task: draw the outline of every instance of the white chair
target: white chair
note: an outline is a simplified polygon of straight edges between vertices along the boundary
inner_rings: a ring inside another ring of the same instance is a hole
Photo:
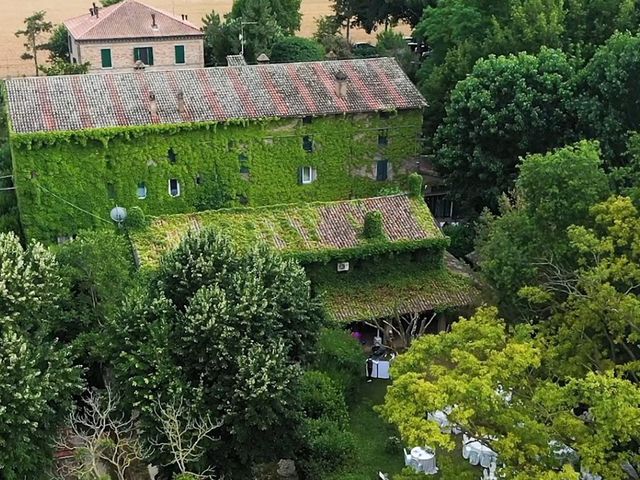
[[[485,468],[489,468],[491,464],[492,458],[492,456],[488,455],[481,455],[480,458],[480,465]]]
[[[470,450],[467,444],[465,443],[463,443],[462,448],[462,455],[465,460],[469,460]]]
[[[405,466],[414,466],[414,463],[411,455],[409,454],[411,453],[407,453],[407,450],[403,448]]]
[[[479,464],[480,460],[480,456],[478,452],[473,450],[469,452],[469,456],[468,459],[471,465],[477,466]]]

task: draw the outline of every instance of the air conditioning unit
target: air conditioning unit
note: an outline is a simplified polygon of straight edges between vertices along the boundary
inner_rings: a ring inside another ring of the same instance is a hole
[[[338,262],[337,265],[337,271],[340,272],[345,272],[349,271],[350,267],[350,266],[349,262]]]

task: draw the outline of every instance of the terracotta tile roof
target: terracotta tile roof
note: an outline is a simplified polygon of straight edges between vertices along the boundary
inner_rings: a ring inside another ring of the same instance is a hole
[[[72,130],[104,127],[146,125],[153,123],[174,124],[184,122],[207,122],[237,119],[281,118],[424,108],[427,103],[394,59],[387,58],[366,59],[177,70],[48,77],[16,78],[6,81],[9,109],[13,131],[19,133]],[[341,72],[347,75],[347,91],[345,99],[337,95],[336,88],[336,75]],[[152,118],[149,112],[149,92],[156,94],[157,114]],[[178,111],[177,94],[183,91],[186,110],[182,116]]]
[[[182,237],[188,230],[206,227],[217,228],[230,234],[241,247],[247,247],[262,241],[285,253],[294,254],[309,251],[321,251],[334,252],[359,246],[368,241],[362,237],[365,213],[372,211],[381,211],[383,219],[383,227],[389,242],[396,243],[405,241],[439,239],[444,238],[424,201],[404,195],[396,195],[374,198],[300,205],[283,205],[255,208],[232,209],[156,217],[149,227],[133,234],[133,241],[142,265],[151,266],[157,263],[161,255],[178,245]]]
[[[99,9],[98,16],[87,14],[67,20],[63,22],[71,34],[76,40],[84,41],[97,40],[175,37],[192,36],[203,36],[202,32],[193,24],[181,18],[151,6],[146,5],[135,0],[125,0],[112,6]],[[152,27],[152,14],[155,14],[157,28]]]
[[[448,267],[439,269],[407,272],[403,275],[381,275],[375,278],[363,278],[358,276],[342,280],[334,285],[319,285],[318,290],[322,292],[328,314],[336,321],[346,323],[414,313],[418,314],[437,309],[477,305],[481,299],[481,291],[473,279],[456,273]]]

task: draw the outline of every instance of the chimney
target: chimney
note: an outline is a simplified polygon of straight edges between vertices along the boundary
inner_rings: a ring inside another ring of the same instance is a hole
[[[154,30],[158,30],[158,27],[156,23],[156,17],[155,13],[153,13],[151,14],[152,20],[152,29]]]
[[[96,4],[95,2],[91,5],[93,5],[93,12],[97,19],[99,16],[99,8]]]
[[[153,123],[156,123],[158,118],[158,107],[156,97],[154,93],[150,91],[149,96],[149,112]]]
[[[262,53],[257,57],[256,61],[257,59],[258,64],[269,64],[270,60],[268,56],[264,53]]]
[[[186,109],[183,91],[179,91],[177,94],[177,105],[178,111],[180,115],[184,115],[186,113]]]
[[[347,83],[348,77],[343,71],[339,70],[335,73],[336,85],[336,95],[340,98],[345,99],[347,96]]]
[[[90,15],[93,17],[94,16],[94,12],[93,8],[90,8],[89,11],[90,11]]]

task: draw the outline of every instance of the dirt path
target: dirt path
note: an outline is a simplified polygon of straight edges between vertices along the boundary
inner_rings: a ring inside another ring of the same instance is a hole
[[[46,10],[48,19],[56,23],[60,23],[65,19],[84,14],[89,9],[92,0],[0,0],[0,68],[0,77],[20,75],[33,75],[33,67],[31,61],[24,61],[20,59],[23,49],[23,39],[15,37],[14,32],[22,28],[23,20],[35,11]],[[202,17],[213,9],[222,14],[227,12],[231,9],[232,0],[145,0],[150,4],[178,15],[187,14],[190,20],[199,25]],[[308,36],[312,34],[315,28],[314,18],[330,13],[330,0],[302,0],[302,11],[303,15],[301,31],[301,35]],[[354,32],[353,39],[357,41],[366,39],[367,35],[363,32]]]

